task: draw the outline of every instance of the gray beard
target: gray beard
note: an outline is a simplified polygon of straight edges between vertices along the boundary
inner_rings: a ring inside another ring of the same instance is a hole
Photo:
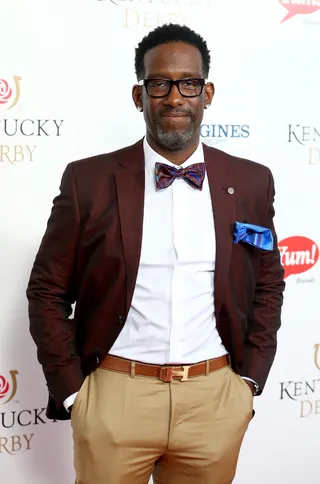
[[[183,132],[170,132],[164,131],[158,124],[156,127],[158,139],[162,146],[170,150],[174,151],[179,150],[185,147],[191,139],[193,135],[194,131],[193,126],[190,126],[189,129]]]

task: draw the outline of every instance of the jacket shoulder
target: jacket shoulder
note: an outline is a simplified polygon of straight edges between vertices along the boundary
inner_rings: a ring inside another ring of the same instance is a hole
[[[127,146],[112,152],[101,154],[78,160],[72,162],[67,165],[77,177],[85,175],[106,173],[107,172],[112,173],[117,170],[120,162],[127,159],[132,157],[135,152],[139,147],[141,141],[139,141],[132,145]]]

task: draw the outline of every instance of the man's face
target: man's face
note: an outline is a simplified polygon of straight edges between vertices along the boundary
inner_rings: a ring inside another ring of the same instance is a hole
[[[214,86],[210,83],[205,85],[200,96],[191,98],[183,97],[176,86],[172,86],[170,93],[165,98],[151,98],[147,93],[145,87],[133,86],[133,98],[136,105],[142,106],[148,134],[158,145],[170,150],[180,150],[187,146],[190,142],[199,140],[201,123],[205,104],[210,104],[214,93]],[[162,79],[173,80],[191,78],[203,78],[203,71],[201,53],[197,48],[181,42],[160,45],[148,51],[144,56],[145,79]]]

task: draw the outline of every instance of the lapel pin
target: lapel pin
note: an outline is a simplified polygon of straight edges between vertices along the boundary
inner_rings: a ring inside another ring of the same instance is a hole
[[[227,190],[228,194],[232,195],[233,193],[234,195],[234,188],[233,187],[229,187]]]

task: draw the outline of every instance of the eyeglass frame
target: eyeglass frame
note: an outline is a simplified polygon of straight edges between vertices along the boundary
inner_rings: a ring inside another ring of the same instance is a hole
[[[174,80],[166,79],[154,78],[150,79],[144,79],[139,81],[138,84],[140,87],[144,86],[146,90],[148,96],[152,98],[159,99],[167,97],[171,92],[173,86],[174,84],[177,88],[181,96],[187,98],[193,98],[198,97],[202,94],[204,86],[206,85],[206,80],[203,78],[185,78]],[[167,94],[160,96],[158,96],[150,95],[148,91],[148,84],[152,81],[166,81],[170,83],[169,86],[169,90]],[[195,95],[187,96],[181,93],[179,83],[182,81],[200,81],[200,85],[201,89],[200,93]]]

